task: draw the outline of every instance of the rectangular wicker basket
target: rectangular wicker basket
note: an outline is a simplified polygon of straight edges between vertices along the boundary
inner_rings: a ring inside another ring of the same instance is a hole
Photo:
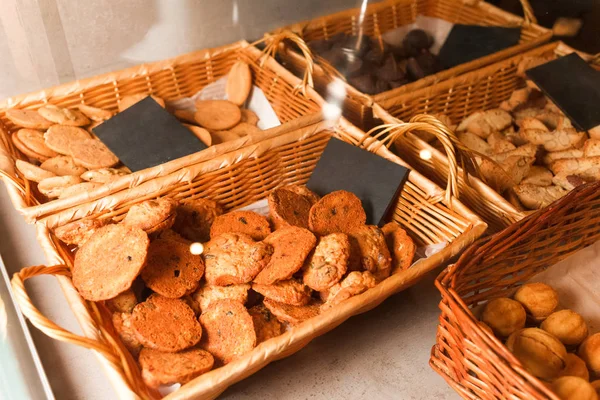
[[[182,200],[203,197],[216,200],[230,210],[266,197],[274,189],[285,184],[303,184],[308,180],[329,139],[333,136],[357,145],[366,135],[343,119],[337,122],[324,121],[320,115],[311,115],[263,132],[252,139],[246,137],[227,143],[209,160],[182,158],[186,163],[170,174],[149,180],[138,186],[65,210],[44,216],[38,223],[38,237],[47,255],[49,264],[62,266],[25,268],[13,277],[13,287],[22,310],[34,325],[53,337],[97,350],[118,392],[128,396],[150,397],[156,394],[147,390],[141,381],[135,361],[124,353],[123,347],[115,336],[110,320],[101,304],[86,302],[79,297],[68,276],[73,253],[52,235],[53,228],[81,218],[112,218],[119,222],[132,205],[147,199],[166,196]],[[240,359],[196,378],[167,397],[173,399],[195,398],[204,399],[215,398],[229,386],[252,374],[271,362],[290,355],[307,345],[310,341],[334,328],[353,315],[370,310],[391,295],[412,285],[426,273],[442,265],[459,253],[485,231],[487,225],[456,199],[444,200],[445,192],[417,172],[411,171],[389,218],[404,228],[419,246],[437,243],[448,243],[440,252],[419,261],[407,270],[389,277],[374,288],[335,307],[330,311],[309,320],[278,337],[268,340]],[[74,312],[82,324],[87,338],[79,337],[62,330],[43,317],[30,302],[23,284],[24,280],[42,274],[58,275]],[[366,147],[371,151],[398,164],[407,165],[375,140]]]
[[[522,27],[521,37],[518,45],[490,55],[440,72],[403,86],[374,96],[365,95],[346,83],[347,95],[344,106],[344,115],[353,123],[363,129],[369,129],[373,126],[371,106],[373,102],[379,102],[387,98],[430,86],[535,47],[549,40],[552,35],[551,31],[536,24],[535,19],[526,0],[522,1],[525,11],[526,19],[508,13],[483,1],[457,0],[384,0],[384,1],[368,5],[363,17],[360,8],[356,8],[292,25],[284,28],[298,33],[306,42],[319,39],[326,39],[340,32],[355,36],[361,33],[374,37],[378,37],[396,28],[413,23],[418,15],[434,17],[454,23],[488,26]],[[297,74],[303,73],[306,66],[305,59],[294,51],[288,50],[283,53],[282,57],[289,68]],[[327,84],[331,82],[332,76],[325,74],[318,64],[314,66],[315,86],[320,93],[326,93]]]
[[[500,340],[482,329],[472,311],[473,307],[495,298],[509,296],[516,288],[544,270],[579,250],[591,245],[600,239],[600,183],[593,183],[577,188],[547,208],[536,213],[496,234],[477,241],[466,250],[455,265],[449,267],[436,279],[436,286],[442,294],[440,323],[438,327],[436,343],[431,352],[430,365],[465,399],[558,399],[547,386],[528,372]]]
[[[522,58],[533,56],[562,56],[575,51],[561,42],[554,42],[528,51],[491,65],[432,86],[411,92],[387,97],[373,106],[374,117],[386,123],[394,123],[397,119],[405,121],[418,114],[446,114],[456,124],[475,111],[496,108],[503,101],[508,99],[513,91],[526,85],[524,80],[516,75],[517,67]],[[467,185],[460,173],[459,180],[461,199],[487,222],[491,230],[497,231],[523,218],[525,214],[521,212],[491,188],[478,179],[471,176]],[[409,134],[395,142],[397,149],[407,161],[427,177],[440,185],[445,185],[448,174],[448,161],[447,156],[413,134]],[[430,152],[432,158],[426,159],[421,157],[423,151]],[[581,55],[587,59],[591,59],[590,55]],[[594,64],[595,68],[600,69],[600,64]]]

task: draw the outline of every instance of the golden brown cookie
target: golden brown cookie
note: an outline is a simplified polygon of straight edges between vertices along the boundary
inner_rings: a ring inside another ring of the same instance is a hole
[[[103,183],[107,183],[119,178],[128,174],[124,171],[113,168],[101,168],[87,171],[81,174],[81,178],[86,181],[90,182]]]
[[[79,111],[89,118],[90,120],[98,122],[102,122],[111,118],[114,115],[111,111],[83,104],[79,104],[78,107]]]
[[[107,219],[86,219],[84,220],[78,220],[56,228],[54,231],[55,236],[62,241],[67,244],[80,246],[84,244],[92,235],[95,232],[100,228],[108,224],[111,220]]]
[[[200,255],[195,255],[191,253],[188,245],[181,242],[165,239],[155,239],[150,245],[145,266],[141,273],[141,276],[147,287],[163,296],[171,298],[179,298],[185,295],[190,294],[197,289],[204,272],[204,263]]]
[[[49,104],[43,106],[38,109],[38,113],[44,118],[52,122],[63,125],[72,126],[82,126],[89,125],[90,121],[81,111],[68,109]]]
[[[322,236],[337,232],[346,233],[366,223],[366,215],[359,198],[352,193],[340,190],[331,193],[325,196],[312,206],[309,217],[309,227],[317,235]]]
[[[273,247],[273,253],[268,264],[255,278],[253,282],[264,285],[269,285],[279,281],[290,279],[295,273],[301,269],[307,257],[314,248],[316,244],[316,237],[307,229],[291,226],[280,229],[272,233],[264,239],[264,243],[267,243]]]
[[[294,279],[289,279],[289,280],[277,282],[271,285],[263,285],[255,283],[252,284],[252,289],[258,293],[262,294],[266,298],[282,303],[299,306],[308,304],[311,298],[311,291],[309,287]]]
[[[75,185],[83,181],[77,176],[53,176],[55,177],[46,178],[38,183],[38,190],[44,195],[49,198],[56,198],[61,196],[65,190],[71,186]]]
[[[42,180],[56,176],[55,174],[25,161],[19,160],[15,162],[17,170],[21,176],[30,181],[37,182],[41,182]]]
[[[8,109],[5,115],[11,122],[20,127],[28,128],[33,129],[39,129],[44,130],[48,128],[54,124],[43,117],[36,110],[32,110]]]
[[[176,232],[171,229],[167,229],[163,231],[162,231],[156,235],[156,238],[173,240],[181,242],[187,244],[188,246],[191,245],[191,242],[180,235]]]
[[[17,135],[17,133],[13,133],[11,136],[11,139],[15,147],[22,153],[26,156],[37,161],[42,162],[48,159],[49,157],[43,155],[33,151],[23,143],[20,140]]]
[[[321,310],[324,311],[348,299],[353,296],[360,294],[373,287],[377,284],[376,278],[368,271],[358,272],[360,271],[352,271],[339,283],[330,288],[325,296],[326,302],[321,306]]]
[[[211,134],[207,129],[194,125],[186,124],[182,124],[185,126],[199,139],[208,147],[209,147],[213,144],[213,140]]]
[[[132,206],[121,223],[127,226],[134,227],[144,230],[148,234],[162,231],[171,227],[175,221],[177,204],[175,201],[169,198],[161,198],[157,199],[147,200]]]
[[[189,124],[197,124],[197,123],[194,116],[195,116],[195,111],[187,110],[173,110],[173,115],[181,121],[185,122]]]
[[[83,182],[68,187],[63,190],[59,195],[60,199],[69,197],[77,195],[81,193],[86,193],[94,190],[103,185],[99,183],[87,182]]]
[[[187,350],[177,353],[168,353],[150,349],[143,349],[140,353],[139,360],[142,371],[142,377],[145,383],[150,387],[157,388],[161,385],[171,385],[177,383],[184,384],[201,375],[211,370],[214,364],[214,357],[207,351],[200,349],[193,349]]]
[[[320,312],[320,303],[314,302],[307,305],[299,306],[295,306],[277,302],[266,298],[263,303],[265,306],[279,321],[293,325],[297,325],[313,317],[317,316]]]
[[[237,61],[231,68],[227,77],[226,92],[228,100],[239,106],[243,105],[249,95],[252,88],[252,77],[250,68],[248,64],[242,61]]]
[[[408,269],[412,264],[416,250],[416,246],[414,242],[406,232],[405,230],[395,223],[388,223],[382,227],[382,231],[386,237],[386,241],[392,257],[392,274]]]
[[[351,252],[349,262],[349,270],[365,270],[371,272],[378,281],[385,279],[391,274],[391,256],[386,243],[385,237],[382,232],[378,227],[370,225],[364,225],[351,230],[348,234],[351,246]]]
[[[76,164],[91,169],[95,169],[111,167],[119,163],[119,159],[99,140],[95,139],[84,139],[84,140],[73,142],[69,144],[69,148],[70,154],[73,158]]]
[[[210,230],[210,237],[214,238],[224,233],[229,233],[233,232],[238,233],[242,233],[248,235],[255,240],[264,240],[271,232],[270,226],[268,220],[263,216],[251,211],[234,211],[223,215],[217,216],[214,220]]]
[[[220,300],[228,299],[240,302],[241,304],[245,304],[248,298],[248,292],[250,288],[250,284],[239,284],[235,285],[223,286],[205,285],[201,285],[192,297],[198,304],[201,311],[208,309],[211,303]]]
[[[54,157],[58,155],[56,152],[47,147],[45,143],[44,137],[43,133],[37,130],[29,129],[20,129],[16,134],[20,142],[24,144],[28,148],[32,151],[43,156],[48,157]]]
[[[177,208],[177,217],[174,224],[173,229],[187,239],[192,241],[205,243],[210,240],[210,229],[215,218],[223,213],[223,208],[217,202],[206,199],[197,199],[195,200],[187,200],[179,204]]]
[[[308,222],[310,210],[312,205],[306,197],[284,188],[279,188],[271,192],[268,198],[271,220],[275,228],[278,229],[288,226],[295,226],[308,229]]]
[[[202,329],[196,318],[193,310],[183,300],[164,297],[153,293],[146,301],[138,304],[132,312],[132,325],[138,339],[145,347],[166,352],[177,352],[193,346],[199,342],[202,336]]]
[[[126,313],[131,313],[136,305],[138,304],[137,297],[132,289],[128,289],[120,294],[114,298],[105,301],[105,305],[113,312]]]
[[[204,250],[205,268],[205,278],[208,284],[213,285],[226,286],[226,285],[247,283],[253,280],[256,275],[266,266],[272,253],[272,249],[270,245],[262,242],[256,242],[248,235],[237,233],[225,233],[216,237],[206,244]]]
[[[213,145],[219,144],[238,139],[242,136],[234,132],[232,132],[228,130],[220,130],[218,131],[213,131],[211,132],[212,142]]]
[[[241,119],[241,112],[239,107],[235,104],[226,100],[201,100],[196,102],[196,110],[195,118],[198,124],[207,129],[213,131],[225,130],[233,127],[239,123]]]
[[[281,188],[282,189],[290,191],[303,196],[311,203],[311,206],[318,202],[320,200],[320,196],[315,193],[303,185],[288,185]]]
[[[143,346],[137,338],[131,324],[131,314],[129,313],[116,312],[112,314],[112,319],[113,325],[123,344],[130,353],[136,358],[137,358]]]
[[[149,244],[148,236],[143,230],[131,228],[118,224],[110,224],[96,230],[86,242],[80,247],[75,256],[74,266],[72,270],[72,279],[74,285],[85,299],[93,301],[108,300],[129,289],[135,279],[141,271],[145,263]]]
[[[60,155],[49,159],[43,162],[40,167],[55,174],[59,176],[71,175],[80,176],[88,170],[86,168],[76,165],[73,159],[69,156]]]
[[[153,95],[143,94],[137,94],[133,95],[128,95],[124,96],[119,100],[118,107],[118,111],[121,112],[130,107],[149,96],[153,98],[162,108],[165,108],[165,103],[163,99]]]
[[[69,148],[69,144],[91,138],[90,134],[86,131],[78,127],[59,125],[54,125],[48,129],[44,135],[45,143],[48,147],[58,153],[65,155],[70,155]]]
[[[204,337],[200,346],[208,351],[217,359],[226,364],[242,356],[253,349],[256,345],[257,340],[252,318],[242,303],[232,300],[220,300],[212,303],[201,315],[200,321],[205,332]]]
[[[248,311],[252,318],[257,340],[257,345],[274,337],[281,335],[284,331],[282,324],[276,318],[262,303],[249,309]]]
[[[254,125],[243,122],[239,122],[235,127],[229,129],[228,131],[241,137],[249,136],[257,134],[263,131]]]
[[[248,109],[241,109],[241,121],[239,122],[245,122],[252,125],[256,126],[259,122],[259,118],[256,113]]]
[[[348,236],[342,233],[336,233],[321,237],[314,252],[309,258],[306,263],[303,275],[303,280],[306,285],[316,291],[322,291],[327,289],[339,282],[347,271],[351,247]]]

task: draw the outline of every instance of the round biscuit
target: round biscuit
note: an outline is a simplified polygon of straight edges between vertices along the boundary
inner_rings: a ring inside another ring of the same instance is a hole
[[[39,129],[46,130],[54,124],[50,121],[49,121],[40,115],[37,110],[22,109],[8,109],[5,114],[8,119],[17,126],[26,128],[35,129]]]
[[[229,101],[239,106],[243,105],[248,97],[252,88],[252,76],[250,68],[248,64],[242,61],[237,61],[231,68],[228,74],[225,92]]]
[[[50,121],[58,124],[70,126],[83,126],[87,125],[91,122],[83,113],[78,110],[73,110],[56,106],[54,105],[48,104],[43,106],[38,109],[38,112],[41,116]]]
[[[248,235],[255,240],[264,240],[271,232],[270,226],[267,219],[261,215],[251,211],[234,211],[216,217],[213,222],[210,229],[210,237],[214,238],[224,233],[242,233]]]
[[[276,230],[287,226],[295,226],[308,229],[308,222],[310,210],[312,206],[309,200],[305,197],[292,191],[281,188],[271,192],[268,198],[268,202],[270,211],[271,219]]]
[[[102,122],[109,119],[113,116],[113,112],[100,108],[94,107],[84,104],[80,104],[76,107],[78,107],[79,111],[81,112],[91,120],[98,122]]]
[[[62,125],[53,125],[44,133],[45,144],[51,149],[58,153],[70,156],[69,147],[71,143],[91,138],[90,134],[84,129],[77,127]]]
[[[321,237],[313,253],[307,260],[303,274],[303,280],[306,285],[312,289],[318,291],[326,290],[341,280],[347,270],[351,247],[349,239],[347,235],[342,233],[335,233]]]
[[[171,385],[177,383],[184,384],[197,377],[211,370],[214,364],[214,357],[207,351],[200,349],[191,349],[176,353],[167,353],[149,349],[142,349],[139,357],[139,361],[142,371],[142,377],[144,381],[148,386],[156,388],[162,385]]]
[[[297,306],[281,303],[266,298],[263,303],[268,310],[280,321],[295,326],[313,317],[317,316],[320,312],[320,303],[313,302],[307,305]]]
[[[121,223],[127,226],[134,227],[144,230],[148,234],[149,234],[170,228],[173,224],[175,220],[175,215],[177,204],[175,201],[169,198],[158,198],[144,201],[131,207],[124,218]]]
[[[391,254],[392,260],[392,274],[408,269],[412,264],[416,250],[416,246],[414,242],[410,237],[405,230],[400,227],[397,223],[391,222],[382,227],[382,231],[386,239],[387,244]]]
[[[226,130],[233,127],[239,123],[241,119],[241,112],[239,107],[235,104],[226,100],[201,100],[196,102],[196,108],[195,119],[199,125],[209,130],[214,131]]]
[[[59,176],[70,175],[80,175],[84,174],[87,170],[86,168],[76,165],[71,156],[60,155],[49,159],[43,162],[40,167],[55,174]]]
[[[46,157],[54,157],[59,155],[56,152],[50,149],[45,143],[44,137],[43,133],[37,130],[31,129],[20,129],[16,134],[21,143],[36,153],[40,154]]]
[[[352,229],[348,234],[350,241],[351,248],[348,266],[349,270],[365,270],[371,272],[379,282],[391,275],[391,257],[385,237],[382,232],[378,227],[371,225],[364,225]]]
[[[98,183],[88,182],[82,182],[77,184],[70,186],[64,189],[59,195],[60,199],[69,197],[77,195],[81,193],[86,193],[94,190],[103,185]]]
[[[13,133],[11,136],[11,139],[15,147],[22,153],[26,156],[37,161],[42,162],[48,159],[49,157],[43,155],[33,151],[23,143],[20,140],[17,135],[17,133]]]
[[[309,216],[309,228],[317,235],[322,236],[337,232],[346,233],[357,227],[365,224],[366,220],[366,214],[358,197],[350,192],[340,190],[328,194],[322,198],[312,206]]]
[[[95,139],[85,139],[80,141],[76,141],[69,144],[69,151],[76,164],[91,169],[95,169],[111,167],[119,163],[119,159],[99,140]]]
[[[309,287],[293,279],[277,282],[271,285],[263,285],[254,283],[251,289],[267,298],[277,302],[298,306],[308,304],[311,299],[311,291]]]
[[[21,176],[30,181],[36,182],[40,182],[45,179],[56,176],[55,174],[46,170],[36,166],[28,162],[21,160],[16,160],[15,164],[17,169]]]
[[[210,240],[210,229],[216,217],[223,214],[224,210],[218,203],[212,200],[204,199],[196,199],[194,200],[187,200],[179,204],[177,208],[177,215],[173,229],[185,238],[192,241],[204,243]]]
[[[206,310],[212,302],[225,299],[229,299],[237,301],[243,304],[245,304],[248,298],[248,292],[250,289],[250,284],[238,284],[226,286],[207,285],[205,284],[200,286],[192,296],[194,300],[198,303],[200,310]]]
[[[248,311],[252,318],[256,336],[257,338],[257,345],[265,341],[283,334],[284,328],[277,318],[262,304],[260,304],[248,309]]]
[[[103,219],[89,219],[74,221],[54,229],[54,235],[66,244],[80,246],[91,237],[93,233],[110,222],[110,220],[105,218]]]
[[[55,177],[46,178],[39,182],[37,187],[38,187],[39,192],[49,198],[56,198],[61,196],[65,190],[71,186],[75,185],[82,182],[78,176],[53,176]]]
[[[259,122],[259,118],[256,113],[248,109],[243,108],[245,109],[241,109],[241,121],[239,122],[245,122],[252,125],[256,126]]]

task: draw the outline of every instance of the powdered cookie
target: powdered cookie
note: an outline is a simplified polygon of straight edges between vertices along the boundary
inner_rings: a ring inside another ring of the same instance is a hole
[[[388,277],[391,272],[391,258],[384,235],[378,227],[370,225],[364,225],[353,229],[348,234],[351,246],[351,253],[349,261],[349,270],[365,270],[371,272],[377,280],[382,280]]]
[[[310,229],[318,235],[322,236],[338,232],[347,233],[355,228],[365,224],[366,220],[366,215],[359,198],[352,193],[345,191],[336,191],[325,196],[320,200],[310,209],[309,222]]]
[[[84,244],[92,235],[95,232],[100,228],[108,224],[111,220],[107,219],[86,219],[72,222],[57,228],[54,231],[55,236],[66,244],[80,246]]]
[[[145,347],[166,352],[177,352],[193,346],[199,342],[202,336],[202,329],[196,318],[192,309],[183,300],[167,298],[153,293],[146,301],[139,304],[134,308],[132,315],[132,325],[138,339]]]
[[[86,181],[100,183],[107,183],[119,178],[121,176],[127,175],[127,173],[121,170],[113,168],[103,168],[99,169],[91,170],[85,172],[81,174],[81,178]]]
[[[200,349],[192,349],[176,353],[167,353],[149,349],[143,349],[140,354],[139,360],[142,371],[142,377],[145,383],[149,386],[155,388],[161,385],[171,385],[177,383],[184,384],[201,375],[211,370],[214,364],[214,357],[207,351]]]
[[[141,273],[141,277],[149,288],[165,297],[174,298],[179,298],[196,290],[204,272],[204,263],[200,255],[195,255],[191,253],[188,245],[184,243],[171,240],[159,239],[155,239],[150,245],[145,266]]]
[[[173,229],[187,239],[192,241],[205,243],[210,240],[210,229],[215,218],[223,213],[223,208],[217,202],[206,199],[198,199],[194,200],[187,200],[181,203],[177,208],[177,217]]]
[[[248,64],[242,61],[237,61],[230,70],[227,79],[226,88],[226,92],[228,100],[237,105],[240,106],[245,102],[249,95],[252,87],[252,76]]]
[[[28,128],[33,129],[39,129],[44,130],[48,128],[54,124],[43,117],[35,110],[30,110],[8,109],[5,115],[11,122],[20,127]]]
[[[318,315],[320,311],[320,304],[315,302],[307,305],[299,306],[295,306],[277,302],[266,298],[263,303],[265,306],[279,321],[293,325],[297,325],[309,319]]]
[[[311,206],[313,205],[320,200],[320,196],[315,193],[303,185],[289,185],[281,188],[281,189],[288,190],[300,195],[304,196],[311,204]]]
[[[201,346],[212,354],[217,359],[226,364],[242,356],[253,349],[256,345],[256,335],[253,324],[252,318],[244,306],[239,302],[231,300],[221,300],[212,303],[207,310],[204,311],[200,318],[200,321],[205,332],[204,338],[201,343]]]
[[[271,219],[276,230],[286,226],[297,226],[303,228],[308,229],[308,221],[310,210],[312,206],[309,200],[305,197],[292,191],[282,188],[273,190],[268,198],[268,202],[270,210]]]
[[[235,285],[225,286],[202,285],[192,296],[199,306],[200,310],[207,310],[211,303],[220,300],[228,299],[242,303],[240,304],[245,304],[248,298],[248,292],[250,288],[250,284],[239,284]]]
[[[328,290],[328,294],[326,296],[326,303],[321,306],[321,310],[324,311],[348,299],[353,296],[360,294],[373,287],[377,284],[376,278],[368,271],[358,272],[360,271],[353,271],[348,274],[341,283],[335,285]]]
[[[55,198],[60,197],[67,188],[74,185],[83,182],[78,176],[53,176],[55,177],[46,178],[38,183],[38,190],[44,195],[49,198]]]
[[[264,239],[264,243],[270,244],[273,248],[273,253],[267,266],[258,274],[254,280],[257,284],[269,285],[278,281],[290,279],[295,273],[301,269],[306,259],[316,244],[316,238],[311,232],[305,229],[291,226],[286,228],[280,229],[272,233]]]
[[[113,312],[127,313],[131,313],[136,305],[138,304],[137,297],[132,289],[128,289],[114,298],[109,300],[105,301],[105,305]]]
[[[113,113],[110,111],[95,107],[90,106],[88,105],[80,104],[77,106],[79,110],[81,112],[91,120],[98,122],[102,122],[109,119],[113,116]]]
[[[236,233],[225,233],[209,241],[205,246],[204,250],[205,268],[205,278],[208,284],[224,286],[226,285],[247,283],[253,280],[256,275],[266,266],[270,258],[272,251],[271,245],[261,242],[255,242],[247,235]]]
[[[49,159],[43,162],[40,167],[55,174],[59,176],[72,175],[79,176],[85,173],[87,170],[86,168],[79,166],[75,164],[73,159],[69,156],[60,155]]]
[[[316,291],[322,291],[327,289],[334,285],[341,280],[347,269],[351,249],[348,235],[341,233],[336,233],[321,237],[314,252],[307,261],[303,276],[303,280],[306,285]]]
[[[234,211],[215,218],[211,227],[210,232],[211,239],[225,233],[233,232],[247,234],[254,240],[264,240],[271,232],[270,225],[266,218],[252,211]]]
[[[173,200],[168,198],[158,198],[160,199],[147,200],[141,203],[132,206],[121,223],[127,226],[134,227],[144,230],[148,234],[161,231],[170,228],[173,224],[175,220],[177,203]]]
[[[182,124],[185,126],[199,139],[209,148],[212,144],[213,140],[211,134],[207,129],[203,128],[194,125],[186,124]]]
[[[387,245],[392,257],[392,274],[409,268],[412,264],[416,250],[416,246],[414,242],[406,232],[397,223],[388,223],[382,227],[382,231],[386,239]]]
[[[54,173],[45,170],[41,168],[22,160],[16,160],[16,167],[20,175],[26,179],[30,181],[36,182],[40,182],[45,179],[56,176]]]
[[[256,113],[248,109],[242,109],[241,112],[241,121],[239,122],[245,122],[252,125],[256,126],[259,121],[259,118]]]
[[[123,344],[130,353],[135,357],[137,357],[142,349],[142,345],[137,338],[133,329],[131,325],[131,314],[127,313],[115,312],[112,316],[113,325]]]
[[[257,345],[265,341],[282,334],[284,330],[283,326],[276,318],[262,303],[249,309],[248,311],[252,318],[257,340]]]
[[[91,169],[95,169],[111,167],[119,163],[119,159],[100,141],[95,139],[85,139],[85,140],[74,142],[69,145],[70,154],[73,158],[76,164]]]
[[[264,285],[253,283],[252,288],[253,290],[261,294],[266,298],[282,303],[299,306],[308,304],[311,298],[311,289],[304,285],[304,284],[293,279],[277,282],[271,285]]]
[[[85,299],[93,301],[107,300],[113,298],[131,287],[132,283],[143,268],[146,258],[149,242],[147,235],[143,230],[126,227],[122,225],[111,224],[98,229],[80,248],[75,256],[72,279],[74,285]]]
[[[143,94],[137,94],[135,95],[128,95],[124,96],[119,100],[118,107],[118,111],[121,112],[130,107],[149,96],[153,98],[162,108],[165,108],[165,104],[164,100],[158,97],[153,95]]]
[[[45,142],[48,147],[58,153],[66,155],[70,155],[69,146],[72,143],[91,138],[90,134],[83,129],[76,127],[61,125],[54,125],[45,132],[44,136]]]
[[[222,100],[201,100],[196,102],[196,110],[195,118],[198,124],[207,129],[216,131],[230,129],[239,123],[241,119],[241,112],[238,106],[230,101]]]
[[[38,109],[38,112],[41,116],[50,121],[58,124],[70,126],[82,126],[87,125],[91,122],[83,113],[77,110],[74,110],[63,108],[53,105],[48,104]]]
[[[65,198],[77,195],[81,193],[86,193],[92,191],[103,185],[99,183],[87,182],[83,182],[67,187],[60,193],[59,198]]]
[[[16,134],[20,142],[30,149],[34,152],[46,157],[54,157],[58,155],[56,152],[47,147],[45,143],[44,137],[43,133],[37,130],[29,129],[20,129]]]

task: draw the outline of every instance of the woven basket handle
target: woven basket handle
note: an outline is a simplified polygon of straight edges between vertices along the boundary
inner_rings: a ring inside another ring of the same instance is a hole
[[[533,9],[531,5],[528,0],[519,0],[521,5],[523,9],[525,23],[528,24],[532,23],[536,24],[537,20],[534,14]],[[484,0],[463,0],[464,3],[470,5],[475,6]]]

